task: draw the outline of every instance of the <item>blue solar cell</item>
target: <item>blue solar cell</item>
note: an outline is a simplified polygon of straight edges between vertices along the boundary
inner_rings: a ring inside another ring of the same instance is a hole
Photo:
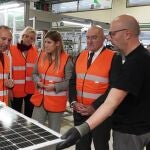
[[[44,147],[44,143],[46,147],[47,146],[54,144],[55,144],[61,141],[58,136],[59,134],[55,132],[33,120],[21,114],[6,106],[2,108],[0,108],[0,149],[4,150],[8,150],[27,149],[33,150],[37,148]]]

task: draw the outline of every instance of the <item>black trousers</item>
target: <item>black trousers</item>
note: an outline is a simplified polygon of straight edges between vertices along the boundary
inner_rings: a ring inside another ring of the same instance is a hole
[[[146,150],[150,150],[150,143],[146,146]]]
[[[32,116],[32,114],[34,106],[30,101],[30,99],[32,95],[33,94],[28,94],[27,96],[18,98],[14,97],[12,101],[11,100],[11,105],[13,109],[19,112],[21,112],[22,108],[23,101],[24,99],[24,114],[29,117],[31,118]]]
[[[76,150],[91,150],[91,147],[92,139],[94,144],[95,150],[109,150],[110,130],[111,132],[111,118],[109,118],[100,125],[93,130],[88,134],[81,139],[76,145]],[[82,124],[84,122],[88,119],[88,117],[84,117],[79,114],[80,113],[74,112],[73,117],[74,115],[74,124],[75,126],[78,125]]]

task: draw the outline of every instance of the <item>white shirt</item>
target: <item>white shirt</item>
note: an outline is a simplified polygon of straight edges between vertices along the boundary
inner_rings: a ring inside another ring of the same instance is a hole
[[[92,59],[92,64],[94,61],[101,52],[102,51],[104,46],[103,45],[100,49],[95,52],[94,53],[94,55]],[[89,57],[91,52],[92,53],[94,51],[89,51]]]

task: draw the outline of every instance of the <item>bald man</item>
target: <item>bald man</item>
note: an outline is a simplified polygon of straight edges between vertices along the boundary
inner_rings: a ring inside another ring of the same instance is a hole
[[[81,52],[76,61],[74,73],[70,81],[69,86],[69,99],[70,103],[73,108],[74,125],[76,126],[81,124],[87,120],[91,114],[95,111],[97,107],[96,104],[100,105],[101,101],[100,102],[96,101],[97,97],[101,96],[108,88],[110,83],[114,81],[117,73],[120,67],[117,65],[121,65],[121,56],[118,55],[113,51],[105,47],[104,44],[105,36],[102,27],[94,25],[88,29],[86,35],[87,49]],[[109,118],[101,125],[96,127],[93,131],[82,138],[76,145],[76,150],[91,150],[91,144],[93,140],[95,150],[109,150],[109,144],[111,125],[111,118]]]
[[[58,149],[61,149],[67,147],[76,142],[83,136],[92,130],[110,116],[112,115],[113,141],[113,150],[143,150],[144,146],[150,142],[150,88],[150,73],[149,69],[150,63],[150,55],[148,51],[140,44],[139,37],[140,29],[139,24],[135,18],[131,16],[127,15],[121,15],[113,20],[110,26],[109,39],[116,48],[120,50],[125,57],[125,61],[122,65],[121,71],[119,76],[117,80],[111,85],[111,89],[105,101],[97,110],[86,122],[79,126],[72,128],[65,134],[61,138],[66,140],[59,145],[58,144]]]

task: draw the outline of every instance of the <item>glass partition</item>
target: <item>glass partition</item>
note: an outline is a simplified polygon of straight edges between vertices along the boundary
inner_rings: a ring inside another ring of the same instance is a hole
[[[150,0],[127,0],[127,7],[133,6],[137,6],[150,5]]]
[[[24,27],[24,7],[18,7],[20,8],[8,9],[8,13],[7,11],[8,15],[8,26],[11,27],[15,27],[15,30],[22,30]]]
[[[23,30],[24,26],[24,3],[18,3],[11,1],[13,2],[4,3],[0,4],[0,25],[6,25],[10,27],[12,29],[13,33],[13,43],[16,43],[18,39],[19,32],[22,30]]]
[[[112,0],[80,0],[79,2],[79,6],[78,10],[80,11],[87,10],[102,9],[108,9],[112,7]]]
[[[80,11],[96,10],[99,9],[108,9],[112,8],[112,0],[78,0],[80,1],[69,2],[54,4],[52,4],[52,9],[53,13],[71,12]]]
[[[73,11],[77,11],[77,1],[73,2],[69,2],[54,4],[52,6],[52,12],[55,13],[69,12]]]
[[[6,3],[0,4],[0,25],[7,25],[14,30],[14,29],[17,30],[22,30],[24,27],[24,3],[20,3],[13,2],[9,3]]]
[[[145,47],[150,44],[150,31],[141,31],[140,37],[140,41]]]

